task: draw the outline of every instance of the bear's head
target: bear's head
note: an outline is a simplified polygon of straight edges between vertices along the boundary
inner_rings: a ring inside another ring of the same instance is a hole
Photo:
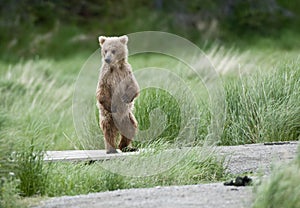
[[[99,43],[101,47],[101,52],[103,60],[106,63],[110,65],[113,65],[117,63],[122,60],[127,60],[128,52],[127,46],[128,38],[125,34],[124,36],[116,37],[110,37],[100,36],[99,39]]]

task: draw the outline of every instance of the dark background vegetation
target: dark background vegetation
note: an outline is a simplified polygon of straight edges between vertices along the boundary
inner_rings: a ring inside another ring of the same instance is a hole
[[[190,1],[170,0],[89,0],[50,1],[44,0],[13,0],[9,1],[0,1],[0,42],[0,52],[3,60],[19,60],[23,58],[42,57],[48,56],[56,58],[62,58],[80,51],[89,53],[98,47],[96,43],[98,35],[118,35],[147,30],[156,30],[170,32],[177,34],[200,44],[211,42],[218,42],[225,45],[234,43],[242,47],[251,44],[261,37],[275,40],[290,39],[286,41],[279,41],[280,46],[289,49],[299,45],[296,39],[299,33],[300,23],[299,19],[300,9],[300,1],[296,0],[197,0]]]

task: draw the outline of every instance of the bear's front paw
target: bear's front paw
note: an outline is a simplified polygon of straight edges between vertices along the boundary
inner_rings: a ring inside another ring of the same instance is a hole
[[[122,102],[126,103],[130,103],[131,101],[130,97],[126,94],[124,94],[121,98]]]

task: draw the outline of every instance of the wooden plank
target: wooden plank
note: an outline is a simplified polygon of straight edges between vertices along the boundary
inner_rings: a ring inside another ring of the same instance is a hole
[[[118,153],[114,154],[106,154],[106,150],[67,150],[65,151],[46,151],[45,158],[44,156],[44,161],[49,162],[68,161],[72,162],[89,161],[100,161],[107,160],[115,158],[123,157],[131,155],[136,155],[140,153],[138,152],[130,152],[124,153],[117,149]]]
[[[131,152],[123,153],[119,149],[117,154],[106,154],[105,150],[78,150],[56,151],[47,151],[44,158],[44,161],[50,162],[63,161],[78,162],[83,161],[96,161],[111,160],[109,159],[124,157],[132,155],[137,155],[141,153],[139,152],[148,152],[153,150],[151,149],[141,149],[137,152]],[[216,149],[219,153],[234,153],[233,149],[234,150],[237,150],[246,148],[253,147],[253,151],[258,150],[261,148],[280,148],[280,146],[298,144],[298,142],[293,141],[291,142],[285,142],[281,145],[275,145],[280,142],[278,142],[273,145],[267,144],[252,144],[236,146],[217,146]],[[171,151],[175,151],[174,148],[173,150],[169,150]]]

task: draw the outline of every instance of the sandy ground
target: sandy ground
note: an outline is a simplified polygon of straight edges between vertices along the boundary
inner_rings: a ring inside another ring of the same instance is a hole
[[[182,186],[159,187],[151,188],[139,189],[119,190],[107,192],[96,193],[85,195],[59,197],[46,200],[40,203],[39,208],[95,208],[119,207],[126,208],[148,208],[152,207],[177,208],[196,208],[200,207],[205,208],[226,208],[237,208],[250,207],[254,196],[252,192],[253,187],[242,187],[224,186],[223,183],[213,183],[209,184],[205,184]],[[228,172],[236,174],[245,173],[255,173],[259,172],[267,176],[270,173],[271,165],[275,163],[285,163],[293,159],[296,154],[298,142],[290,142],[289,144],[277,145],[269,145],[259,144],[221,147],[217,147],[217,151],[222,155],[227,155]]]

